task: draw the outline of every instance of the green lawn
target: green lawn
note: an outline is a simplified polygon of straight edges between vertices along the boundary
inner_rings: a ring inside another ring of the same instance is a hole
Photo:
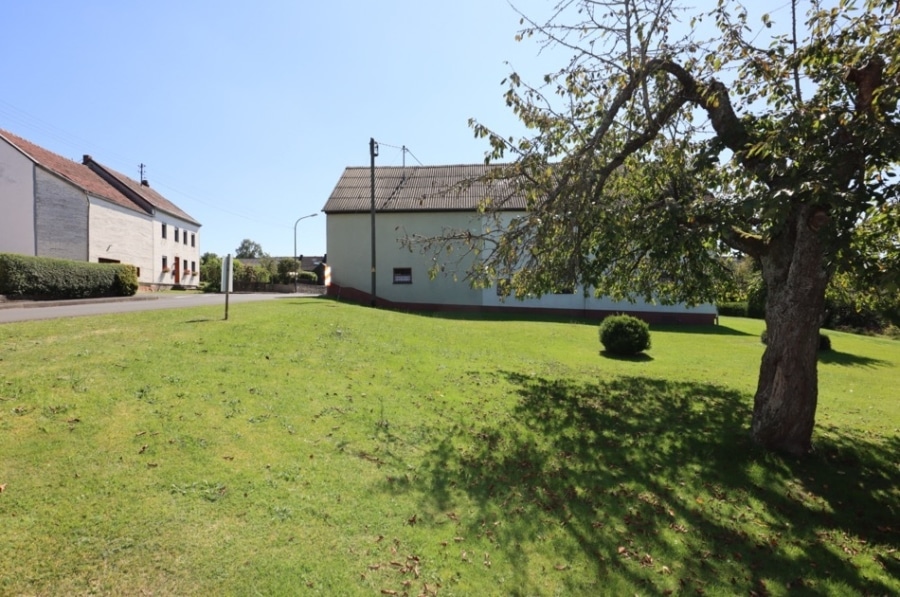
[[[2,325],[0,336],[0,594],[314,594],[333,595],[856,594],[900,594],[900,342],[829,332],[835,350],[820,359],[820,392],[815,455],[801,462],[761,453],[749,443],[747,434],[761,346],[759,321],[725,318],[717,328],[656,327],[647,359],[621,360],[602,356],[596,326],[574,322],[498,321],[402,314],[314,299],[293,298],[231,307],[229,322],[216,307]]]

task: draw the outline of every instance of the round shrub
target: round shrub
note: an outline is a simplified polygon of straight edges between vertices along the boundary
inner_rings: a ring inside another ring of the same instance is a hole
[[[599,328],[600,341],[608,353],[625,356],[635,355],[651,347],[649,324],[640,319],[627,315],[617,315],[605,318]]]
[[[831,340],[827,335],[820,332],[819,335],[818,351],[832,351]],[[763,330],[760,337],[762,343],[767,345],[767,330]]]

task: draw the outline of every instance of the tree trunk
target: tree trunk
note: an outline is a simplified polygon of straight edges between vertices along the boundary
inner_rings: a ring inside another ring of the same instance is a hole
[[[820,329],[824,316],[824,296],[828,278],[825,268],[824,251],[816,230],[821,222],[817,218],[821,215],[808,205],[797,210],[784,231],[772,239],[767,251],[761,258],[763,274],[767,291],[766,306],[767,344],[762,359],[751,427],[751,435],[754,442],[767,449],[799,456],[809,453],[817,403],[817,355]]]

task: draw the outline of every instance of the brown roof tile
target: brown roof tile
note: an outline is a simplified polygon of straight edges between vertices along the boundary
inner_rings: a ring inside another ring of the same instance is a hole
[[[130,192],[135,194],[156,209],[170,214],[184,220],[200,226],[200,223],[173,203],[154,190],[147,184],[142,184],[116,171],[97,162],[91,156],[85,155],[84,162],[88,167],[98,169],[106,173],[120,184],[127,188]]]
[[[502,210],[525,210],[525,202],[523,198],[511,195],[512,186],[505,180],[485,180],[486,175],[503,165],[461,165],[405,167],[375,167],[375,202],[377,211],[475,211],[487,197],[495,201],[504,201]],[[342,213],[369,212],[371,207],[370,167],[347,167],[323,208],[326,213]]]
[[[0,136],[20,151],[39,166],[67,180],[87,193],[125,208],[142,213],[149,213],[125,196],[93,171],[84,165],[51,152],[7,131],[0,129]]]

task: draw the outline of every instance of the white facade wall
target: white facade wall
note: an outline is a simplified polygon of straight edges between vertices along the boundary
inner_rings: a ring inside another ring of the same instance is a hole
[[[90,197],[90,218],[89,261],[98,263],[102,259],[133,265],[139,269],[139,283],[152,283],[153,270],[152,240],[153,220],[149,215],[139,213],[94,197]]]
[[[437,236],[449,230],[469,229],[480,233],[485,223],[479,215],[469,212],[380,212],[376,214],[376,296],[397,303],[413,303],[427,305],[477,306],[491,308],[527,308],[593,312],[615,312],[684,315],[716,315],[716,307],[710,304],[687,308],[683,304],[665,305],[650,303],[639,299],[632,303],[625,301],[618,302],[606,297],[585,296],[581,287],[572,294],[550,294],[522,300],[498,296],[496,288],[474,289],[463,278],[474,257],[442,254],[439,259],[445,270],[430,281],[428,272],[434,264],[432,252],[424,253],[414,248],[412,252],[402,246],[400,240],[408,235],[417,234],[428,237]],[[342,288],[351,288],[367,293],[371,291],[371,215],[359,213],[352,214],[339,213],[327,215],[327,255],[332,283]],[[411,268],[412,284],[395,284],[393,280],[394,268]],[[512,212],[502,217],[506,222],[517,214]]]
[[[461,279],[471,262],[471,257],[453,255],[445,259],[445,272],[429,280],[429,271],[433,265],[432,255],[402,247],[400,241],[408,234],[419,234],[425,236],[436,236],[449,229],[479,228],[479,218],[471,212],[378,212],[376,216],[376,294],[378,298],[400,303],[478,305],[481,301],[481,292],[473,289]],[[332,283],[345,288],[352,288],[367,293],[371,292],[371,214],[354,213],[350,214],[329,214],[327,218],[327,257],[331,272]],[[411,284],[394,283],[394,269],[409,268],[411,272]],[[458,273],[459,280],[454,280],[453,271]]]
[[[0,214],[0,252],[15,253],[34,256],[36,252],[35,232],[34,177],[34,167],[33,163],[5,141],[0,138]]]
[[[199,286],[200,282],[199,270],[200,266],[200,241],[199,226],[164,212],[157,211],[152,225],[153,249],[153,261],[152,280],[153,284]],[[170,271],[163,272],[163,257]],[[192,275],[183,275],[186,269],[191,269]],[[162,234],[165,227],[165,238]],[[176,262],[178,266],[176,276]]]
[[[482,305],[492,307],[502,307],[543,308],[591,312],[595,311],[633,313],[643,312],[680,314],[685,313],[716,315],[717,311],[714,305],[706,304],[688,308],[682,304],[666,305],[655,303],[649,303],[639,298],[633,302],[623,301],[615,301],[606,296],[595,297],[589,288],[588,297],[584,297],[583,287],[578,287],[573,294],[549,294],[536,298],[517,299],[513,296],[505,297],[498,296],[495,288],[487,288],[482,290]]]

